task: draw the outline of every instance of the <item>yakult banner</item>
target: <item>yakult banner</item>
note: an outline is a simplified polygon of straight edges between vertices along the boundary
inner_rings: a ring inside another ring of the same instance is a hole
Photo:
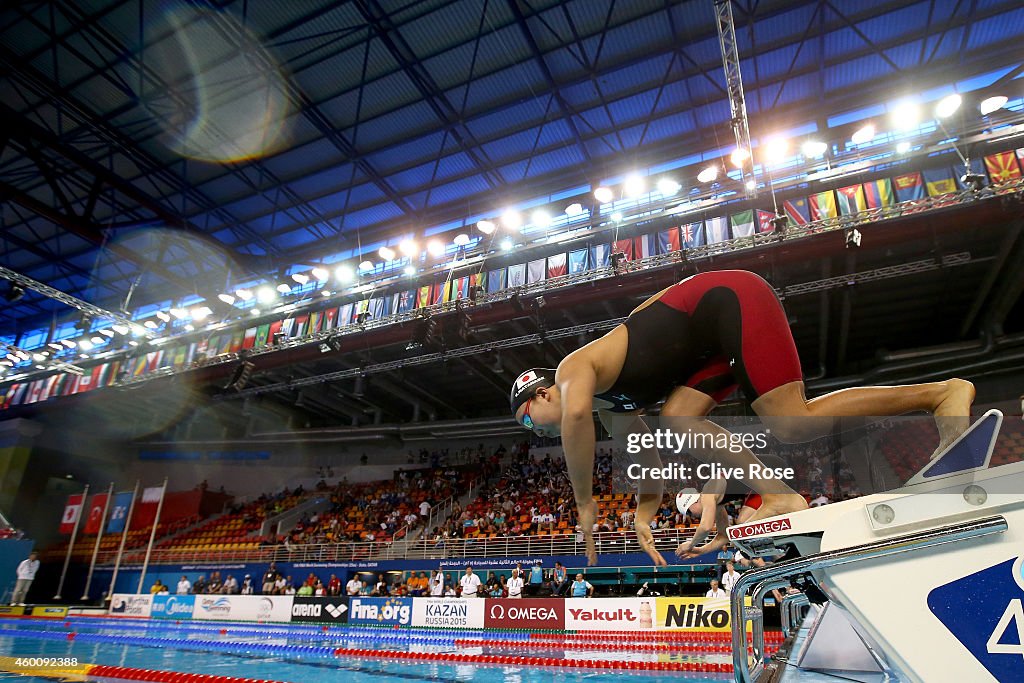
[[[654,629],[654,616],[656,607],[654,598],[605,598],[599,599],[571,598],[563,601],[565,610],[565,630],[622,630],[649,631]]]
[[[565,609],[563,600],[539,599],[484,599],[484,628],[550,629],[560,630],[565,628]]]
[[[341,624],[347,622],[348,612],[348,599],[342,596],[332,597],[296,597],[293,600],[291,611],[291,621],[299,623],[334,623]]]
[[[150,617],[154,596],[149,594],[142,595],[114,593],[112,597],[109,612],[113,615],[136,617]]]
[[[349,602],[348,623],[354,624],[403,625],[410,625],[412,621],[413,598],[364,598],[350,597]]]
[[[657,629],[662,630],[686,630],[700,632],[724,632],[731,631],[730,618],[730,598],[700,598],[657,598]],[[751,605],[750,598],[745,598],[746,605]],[[751,622],[747,623],[747,630],[751,630]]]
[[[155,595],[152,600],[151,611],[151,616],[157,618],[181,620],[186,619],[192,619],[196,596],[192,595]]]
[[[432,627],[483,628],[484,622],[485,600],[478,598],[413,598],[412,623],[413,627]]]
[[[287,622],[291,620],[292,596],[274,596],[236,595],[232,596],[200,595],[196,596],[193,618],[200,620],[230,620],[234,621]]]

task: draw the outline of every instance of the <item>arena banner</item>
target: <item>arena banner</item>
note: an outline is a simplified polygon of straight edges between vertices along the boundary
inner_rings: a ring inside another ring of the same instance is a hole
[[[195,606],[193,610],[193,618],[199,620],[219,620],[272,622],[288,622],[291,618],[292,596],[218,595],[195,595]]]
[[[26,607],[21,606],[16,606],[0,605],[0,616],[24,616]]]
[[[565,630],[612,630],[649,631],[654,629],[654,617],[656,606],[654,598],[603,598],[597,599],[571,598],[565,600]]]
[[[294,597],[291,609],[291,621],[299,623],[331,623],[342,624],[348,622],[348,598],[343,596],[335,597]]]
[[[67,616],[69,607],[65,606],[55,606],[51,605],[47,606],[41,606],[37,605],[31,607],[27,614],[34,617],[59,618],[64,618]]]
[[[413,598],[372,598],[350,597],[349,601],[348,624],[409,625],[412,623]]]
[[[111,615],[135,617],[150,617],[152,608],[153,601],[155,596],[148,594],[131,594],[115,593],[112,597],[109,610]]]
[[[414,627],[475,628],[483,628],[484,622],[485,600],[481,598],[413,598],[412,623]]]
[[[192,619],[196,596],[192,595],[154,595],[151,606],[151,617],[156,618],[181,620]]]
[[[565,628],[565,613],[564,600],[540,599],[484,599],[484,628],[555,629],[560,630]]]
[[[731,632],[730,617],[730,598],[673,598],[657,597],[657,629],[662,630],[686,630],[698,632]],[[752,603],[749,597],[744,600],[748,606]],[[747,623],[747,630],[751,630],[751,622]]]

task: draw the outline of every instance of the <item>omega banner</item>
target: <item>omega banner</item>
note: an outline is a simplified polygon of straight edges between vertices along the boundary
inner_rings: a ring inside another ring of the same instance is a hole
[[[480,598],[415,598],[413,602],[412,615],[412,626],[416,627],[475,628],[482,628],[484,624],[485,602],[490,602]]]
[[[560,630],[564,628],[565,618],[564,600],[552,599],[484,599],[484,628],[553,629]]]
[[[294,597],[291,609],[291,621],[299,623],[324,623],[343,624],[348,622],[348,597],[339,596],[337,597]]]
[[[731,631],[730,618],[730,598],[657,598],[657,629],[662,630],[686,630],[704,632],[724,632]],[[746,597],[745,602],[749,607],[751,600]],[[747,623],[747,631],[751,630],[751,622]]]

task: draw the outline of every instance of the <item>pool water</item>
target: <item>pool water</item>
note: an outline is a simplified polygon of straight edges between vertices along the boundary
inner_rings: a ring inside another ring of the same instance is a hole
[[[651,683],[685,683],[713,680],[732,680],[732,674],[712,673],[683,674],[679,672],[611,671],[594,668],[559,668],[468,663],[401,661],[335,654],[335,650],[434,652],[599,661],[731,661],[731,656],[720,652],[700,653],[665,642],[662,651],[630,651],[628,647],[598,642],[573,647],[574,643],[529,643],[527,633],[440,632],[421,629],[400,630],[332,627],[326,632],[317,627],[282,624],[258,624],[139,621],[72,617],[67,621],[0,618],[0,657],[76,658],[81,663],[299,683],[337,682],[340,673],[348,683],[382,683],[386,681],[452,681],[481,683],[610,682],[638,676]],[[0,671],[0,679],[54,680]]]

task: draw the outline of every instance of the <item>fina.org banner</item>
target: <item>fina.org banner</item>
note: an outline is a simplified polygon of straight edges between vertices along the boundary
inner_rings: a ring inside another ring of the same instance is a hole
[[[412,622],[413,627],[474,628],[484,628],[484,616],[485,600],[478,598],[415,598],[413,601]]]
[[[349,597],[348,624],[402,625],[410,625],[412,621],[413,603],[413,598],[371,598]]]
[[[192,618],[195,605],[196,595],[156,595],[152,597],[151,610],[151,616],[155,618],[182,620]]]
[[[154,596],[149,594],[141,595],[115,593],[112,597],[109,612],[112,615],[135,617],[150,617],[151,613]]]
[[[223,620],[268,622],[266,621],[287,622],[291,620],[292,596],[257,596],[251,595],[235,596],[201,595],[196,597],[193,618],[199,620]]]
[[[571,598],[565,600],[565,630],[654,631],[654,617],[656,610],[655,598],[603,598],[599,599]]]
[[[670,598],[658,597],[657,602],[657,629],[662,630],[684,630],[702,632],[731,632],[730,617],[730,598]],[[752,601],[747,597],[744,602],[749,606]],[[751,630],[751,622],[747,623],[747,630]]]

